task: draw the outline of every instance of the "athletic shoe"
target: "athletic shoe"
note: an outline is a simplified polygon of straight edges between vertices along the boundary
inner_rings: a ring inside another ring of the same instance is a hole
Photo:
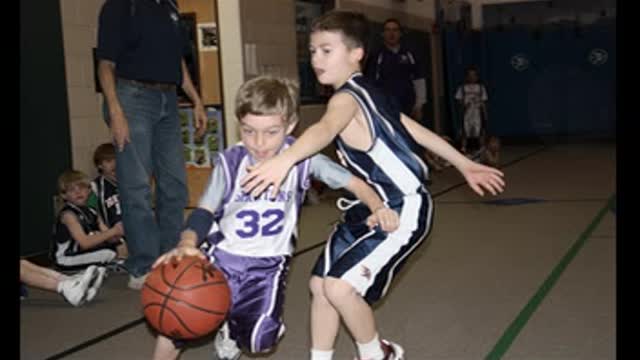
[[[97,268],[95,276],[91,282],[87,291],[86,301],[88,302],[93,300],[97,294],[98,291],[101,286],[106,275],[106,268],[102,266]]]
[[[404,350],[399,344],[383,339],[380,341],[382,342],[385,354],[385,360],[404,360]]]
[[[98,274],[98,269],[95,265],[91,265],[81,274],[73,276],[61,281],[58,285],[58,292],[61,293],[67,302],[74,306],[81,306],[87,299],[87,290],[94,279]]]
[[[226,321],[223,326],[219,329],[216,335],[214,342],[215,351],[215,355],[214,359],[221,360],[235,360],[239,359],[242,353],[240,349],[239,349],[235,340],[231,339],[229,329]]]
[[[135,290],[141,290],[144,285],[146,279],[149,273],[145,274],[137,277],[132,275],[129,276],[129,280],[128,285],[129,288]]]
[[[381,342],[381,346],[384,353],[384,360],[404,360],[404,352],[403,348],[399,345],[390,341],[382,339]],[[356,357],[354,360],[367,360],[365,359],[361,359]]]

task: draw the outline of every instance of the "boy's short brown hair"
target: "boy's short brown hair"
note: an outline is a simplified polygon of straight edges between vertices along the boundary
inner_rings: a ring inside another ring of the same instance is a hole
[[[94,164],[97,168],[103,161],[115,159],[116,157],[115,148],[112,143],[104,143],[99,145],[94,152],[93,159]]]
[[[332,10],[313,20],[311,27],[311,33],[322,31],[333,32],[341,32],[345,44],[349,49],[362,48],[366,51],[369,38],[369,23],[365,15],[356,12],[346,11]]]
[[[263,75],[252,79],[242,84],[237,93],[235,104],[235,113],[238,121],[248,114],[261,115],[280,115],[287,124],[292,124],[297,122],[298,118],[298,85],[294,80],[267,75]]]
[[[90,187],[90,181],[87,175],[80,171],[71,169],[72,170],[67,170],[62,173],[58,178],[58,190],[60,194],[65,194],[68,189],[73,185],[79,183],[88,187]]]

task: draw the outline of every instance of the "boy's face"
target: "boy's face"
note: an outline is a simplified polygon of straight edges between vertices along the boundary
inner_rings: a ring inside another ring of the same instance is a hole
[[[363,49],[359,48],[351,49],[347,47],[340,32],[316,31],[311,34],[310,43],[311,64],[319,82],[324,85],[330,85],[337,88],[344,84],[353,73],[360,70],[360,61],[364,54]]]
[[[276,155],[284,143],[286,137],[294,128],[296,124],[287,124],[281,115],[262,115],[246,114],[240,121],[241,127],[240,129],[242,141],[254,159],[259,162],[272,158]]]
[[[76,182],[68,186],[65,193],[61,195],[63,199],[77,206],[84,206],[87,204],[88,198],[90,194],[90,188],[88,184],[80,182]]]
[[[109,178],[115,179],[116,177],[116,162],[115,157],[114,159],[110,159],[104,160],[98,165],[98,167],[103,175]]]

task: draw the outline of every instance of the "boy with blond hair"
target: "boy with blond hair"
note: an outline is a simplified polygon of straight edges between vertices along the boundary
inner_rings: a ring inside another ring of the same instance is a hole
[[[54,264],[61,270],[75,270],[87,267],[91,265],[107,265],[117,257],[126,255],[126,246],[121,240],[123,229],[121,222],[110,228],[105,225],[94,209],[90,208],[87,204],[91,190],[89,178],[86,174],[76,170],[67,170],[58,177],[58,191],[64,202],[62,209],[58,212],[57,220],[54,227],[53,238],[54,242],[53,255]]]

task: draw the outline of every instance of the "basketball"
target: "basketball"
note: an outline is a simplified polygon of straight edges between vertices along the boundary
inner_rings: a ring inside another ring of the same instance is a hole
[[[141,301],[145,318],[152,327],[165,336],[176,339],[192,339],[202,337],[216,330],[224,321],[231,304],[230,290],[222,272],[206,260],[193,256],[184,258],[179,262],[174,262],[159,265],[150,272],[141,291]]]

